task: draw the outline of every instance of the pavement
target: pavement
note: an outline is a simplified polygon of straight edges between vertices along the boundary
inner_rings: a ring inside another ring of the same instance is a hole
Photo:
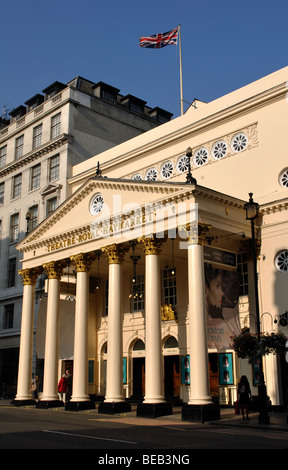
[[[148,426],[158,426],[188,424],[195,424],[199,425],[199,422],[182,420],[181,406],[177,406],[173,407],[173,414],[154,418],[137,417],[137,405],[131,405],[131,411],[112,415],[98,413],[98,403],[95,408],[96,409],[79,411],[68,411],[63,408],[65,407],[56,408],[57,411],[65,413],[86,413],[93,414],[95,419],[121,423]],[[205,424],[246,428],[264,429],[269,430],[288,432],[288,413],[284,411],[283,412],[269,411],[268,414],[270,423],[268,424],[259,423],[259,412],[253,412],[249,413],[249,420],[243,420],[242,415],[236,414],[234,408],[230,407],[223,408],[220,408],[220,413],[221,419],[216,421],[206,422]],[[0,407],[11,407],[15,408],[10,399],[0,399]],[[48,408],[45,412],[51,410],[55,410],[55,408]],[[35,408],[35,405],[30,405],[29,408]]]

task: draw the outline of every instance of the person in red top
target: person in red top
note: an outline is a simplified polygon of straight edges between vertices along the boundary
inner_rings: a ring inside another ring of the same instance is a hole
[[[60,380],[58,384],[58,389],[59,397],[65,404],[66,400],[66,394],[67,390],[68,382],[66,375],[64,374]]]

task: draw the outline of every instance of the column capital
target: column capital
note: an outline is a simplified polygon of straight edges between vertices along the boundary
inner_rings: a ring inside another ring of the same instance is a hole
[[[191,244],[195,244],[204,245],[205,239],[208,232],[211,228],[213,226],[205,223],[195,222],[194,223],[186,225],[187,241]]]
[[[43,269],[47,272],[49,280],[50,279],[60,279],[63,273],[64,268],[66,265],[67,264],[63,261],[50,261],[52,262],[44,263],[43,265]]]
[[[107,255],[109,264],[120,264],[123,262],[124,258],[125,255],[130,248],[130,246],[128,246],[112,244],[103,248],[102,247],[102,252],[106,254]]]
[[[152,237],[144,237],[138,238],[138,242],[142,243],[143,248],[145,255],[156,255],[160,254],[162,247],[163,243],[167,240],[164,238],[156,238],[155,234],[154,233]]]
[[[40,268],[27,268],[25,269],[19,270],[18,272],[22,277],[23,285],[30,285],[34,286],[36,284],[38,275],[40,275],[42,271],[42,269]]]
[[[94,257],[90,254],[81,253],[77,255],[75,255],[70,257],[71,261],[75,263],[76,268],[76,272],[89,272],[92,264],[94,260]]]

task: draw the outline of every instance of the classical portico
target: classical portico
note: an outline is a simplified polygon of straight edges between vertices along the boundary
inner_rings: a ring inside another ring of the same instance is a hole
[[[137,415],[154,417],[172,413],[172,406],[166,401],[164,387],[163,344],[172,331],[175,337],[179,337],[179,346],[182,355],[190,354],[190,382],[188,403],[183,409],[183,419],[202,419],[208,413],[211,419],[219,419],[210,397],[208,375],[203,246],[209,230],[210,235],[231,233],[234,238],[241,231],[248,231],[243,215],[243,202],[194,185],[112,180],[101,178],[91,178],[17,246],[23,253],[23,268],[21,272],[24,288],[18,385],[15,405],[31,402],[31,381],[34,293],[37,276],[43,272],[48,276],[43,392],[36,407],[61,406],[57,391],[57,385],[60,378],[59,337],[59,303],[62,295],[61,281],[69,268],[74,272],[74,281],[76,285],[72,397],[64,408],[75,411],[95,407],[95,400],[91,401],[91,395],[99,395],[99,412],[110,414],[131,409],[124,387],[124,376],[127,371],[127,385],[133,381],[131,360],[127,343],[130,336],[130,343],[141,337],[145,344],[145,390],[143,401],[137,408]],[[160,270],[171,263],[171,238],[177,243],[177,261],[183,285],[187,293],[181,300],[178,316],[164,323],[161,317],[162,296]],[[144,311],[136,315],[130,309],[128,295],[133,267],[129,253],[132,241],[137,243],[145,287]],[[94,386],[88,380],[88,362],[94,364]],[[100,354],[107,343],[107,361]],[[91,279],[102,288],[91,290]],[[229,207],[229,230],[227,226],[227,207]],[[102,400],[99,393],[101,386],[105,393]],[[179,330],[188,332],[183,340]],[[124,356],[127,363],[124,375]],[[107,311],[102,307],[107,300]],[[102,254],[99,272],[99,254]],[[195,226],[200,228],[195,236]]]

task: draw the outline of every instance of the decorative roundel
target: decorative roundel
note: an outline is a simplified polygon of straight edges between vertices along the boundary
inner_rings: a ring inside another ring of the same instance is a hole
[[[101,211],[104,204],[104,200],[102,195],[100,194],[102,193],[96,193],[91,200],[90,205],[90,212],[92,215],[96,215],[97,214]]]
[[[203,147],[196,151],[196,152],[193,159],[196,166],[201,166],[207,163],[209,155],[207,150],[205,150],[207,149]]]
[[[161,168],[161,175],[163,179],[167,179],[171,177],[173,173],[173,164],[169,161],[164,163],[163,164]]]
[[[281,186],[287,188],[288,188],[288,169],[287,169],[282,172],[281,172],[279,180]]]
[[[185,154],[178,159],[176,167],[178,172],[180,173],[184,173],[188,171],[189,161],[188,157]]]
[[[214,159],[218,160],[224,157],[227,153],[228,148],[227,143],[223,140],[222,140],[215,143],[212,148],[212,155]]]
[[[288,272],[288,250],[283,250],[276,255],[275,260],[275,266],[278,271],[283,272]]]
[[[245,133],[237,133],[232,139],[231,145],[233,150],[236,152],[240,152],[244,150],[246,147],[248,143],[248,139]]]
[[[140,173],[137,173],[132,176],[132,180],[142,180],[142,177]]]
[[[146,175],[146,180],[149,181],[156,181],[157,179],[157,170],[155,168],[151,168],[147,170]]]

